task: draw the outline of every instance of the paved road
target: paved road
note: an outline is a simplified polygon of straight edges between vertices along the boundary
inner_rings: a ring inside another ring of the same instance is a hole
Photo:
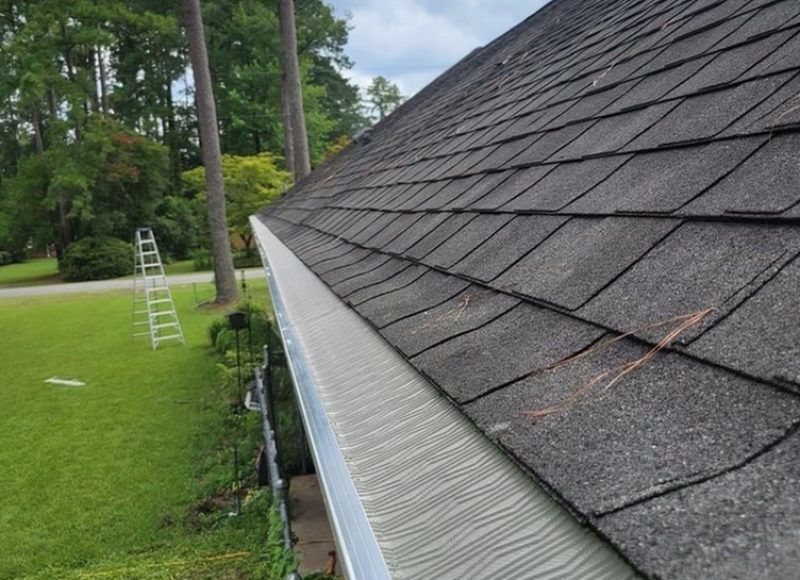
[[[132,290],[132,278],[111,280],[74,283],[64,283],[24,287],[0,288],[0,298],[34,296],[89,292],[101,292],[111,290]],[[171,286],[195,283],[204,283],[213,281],[213,272],[200,272],[196,273],[168,276],[168,281]],[[252,279],[263,276],[263,270],[259,268],[244,269],[246,279]],[[237,270],[237,280],[241,275],[241,270]]]

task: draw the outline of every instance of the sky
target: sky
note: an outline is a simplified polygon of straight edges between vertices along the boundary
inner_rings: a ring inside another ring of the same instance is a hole
[[[350,13],[351,28],[346,52],[356,65],[344,74],[364,88],[374,76],[383,76],[398,85],[405,96],[411,96],[472,50],[489,42],[529,16],[545,4],[547,0],[328,0],[340,18]]]

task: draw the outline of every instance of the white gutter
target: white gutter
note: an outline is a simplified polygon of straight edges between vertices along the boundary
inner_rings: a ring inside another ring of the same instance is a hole
[[[390,579],[390,575],[372,529],[367,518],[333,431],[317,393],[318,389],[313,373],[303,352],[277,282],[267,265],[267,254],[259,236],[258,243],[264,261],[266,276],[287,362],[296,391],[302,418],[309,441],[320,484],[324,494],[329,520],[336,539],[338,557],[348,578]]]
[[[612,548],[572,517],[502,453],[356,313],[343,302],[255,217],[250,220],[262,255],[274,308],[341,561],[347,578],[374,580],[386,578],[502,578],[621,579],[637,576]]]

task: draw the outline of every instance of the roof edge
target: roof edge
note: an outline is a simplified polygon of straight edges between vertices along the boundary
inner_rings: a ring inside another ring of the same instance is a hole
[[[264,232],[259,231],[257,220],[251,219],[256,235],[257,244],[261,255],[271,299],[301,415],[316,468],[328,515],[335,537],[338,555],[348,578],[373,578],[378,580],[390,578],[388,569],[349,472],[332,428],[317,393],[317,387],[314,376],[307,359],[301,350],[299,338],[289,315],[281,290],[273,273],[268,246],[274,246],[274,241],[264,242]]]
[[[623,579],[636,577],[636,573],[610,545],[577,520],[484,435],[422,375],[287,248],[256,216],[250,218],[262,258],[277,320],[336,541],[349,578],[486,577]]]

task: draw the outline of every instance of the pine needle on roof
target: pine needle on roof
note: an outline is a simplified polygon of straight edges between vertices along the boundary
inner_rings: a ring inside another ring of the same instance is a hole
[[[523,415],[535,418],[548,415],[573,408],[582,403],[599,400],[606,396],[613,386],[629,374],[648,363],[660,352],[671,344],[684,332],[701,321],[712,312],[714,308],[709,308],[687,314],[673,317],[662,321],[642,326],[606,341],[573,356],[563,359],[545,367],[545,371],[550,371],[585,358],[627,337],[643,331],[666,326],[675,323],[679,324],[666,334],[642,356],[603,372],[591,379],[559,403],[539,410],[523,412]]]
[[[434,325],[451,318],[453,323],[457,322],[466,311],[471,299],[470,294],[466,294],[458,303],[457,305],[436,317],[429,320],[418,328],[413,330],[412,335],[419,331],[427,329]]]

